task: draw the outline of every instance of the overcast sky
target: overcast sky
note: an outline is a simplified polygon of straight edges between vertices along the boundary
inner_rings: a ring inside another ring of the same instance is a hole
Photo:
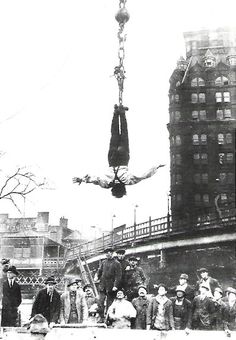
[[[87,235],[94,233],[89,226],[97,226],[97,230],[110,230],[112,217],[115,213],[114,226],[125,223],[132,224],[134,216],[134,206],[138,204],[137,213],[137,222],[166,215],[167,211],[167,194],[169,190],[169,144],[167,127],[168,119],[168,96],[169,78],[175,67],[178,57],[185,54],[183,32],[204,27],[217,27],[225,25],[233,25],[235,20],[235,1],[186,1],[128,0],[126,6],[130,14],[130,19],[125,28],[127,34],[125,66],[127,78],[125,82],[124,102],[129,108],[127,115],[131,150],[130,169],[136,174],[140,174],[156,164],[165,163],[166,167],[159,170],[155,176],[136,185],[127,187],[127,196],[121,199],[112,198],[110,191],[90,184],[83,184],[79,186],[72,184],[72,177],[88,174],[103,174],[108,166],[107,159],[113,106],[117,103],[118,91],[116,80],[112,76],[114,68],[118,63],[118,41],[117,36],[118,24],[115,20],[114,16],[119,7],[119,0],[66,0],[14,1],[0,1],[0,134],[1,142],[0,149],[5,152],[1,168],[5,172],[10,171],[16,166],[31,166],[39,176],[47,177],[53,190],[35,192],[26,202],[24,214],[28,217],[35,217],[38,211],[50,211],[50,224],[57,224],[61,216],[67,217],[71,228],[80,230]],[[0,202],[0,213],[9,213],[11,218],[22,216],[9,203]]]

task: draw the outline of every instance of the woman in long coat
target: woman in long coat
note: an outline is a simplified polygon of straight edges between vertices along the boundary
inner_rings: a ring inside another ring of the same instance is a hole
[[[88,317],[88,310],[86,302],[84,293],[79,290],[78,288],[78,284],[76,279],[71,279],[68,284],[67,287],[68,287],[68,291],[67,291],[61,295],[61,302],[60,321],[62,324],[73,323],[83,323]]]

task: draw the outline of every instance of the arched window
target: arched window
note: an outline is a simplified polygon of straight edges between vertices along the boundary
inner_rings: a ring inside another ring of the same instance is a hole
[[[229,79],[224,76],[219,76],[221,77],[217,77],[215,81],[215,85],[218,86],[228,85],[229,83]]]
[[[197,77],[193,79],[192,79],[191,83],[191,87],[194,87],[205,86],[205,82],[202,78],[198,77]]]
[[[200,177],[200,173],[195,173],[194,176],[194,183],[196,184],[200,184],[201,180]]]
[[[203,194],[203,202],[205,203],[209,203],[209,194]]]
[[[179,87],[181,85],[180,81],[177,81],[176,83],[176,87]]]

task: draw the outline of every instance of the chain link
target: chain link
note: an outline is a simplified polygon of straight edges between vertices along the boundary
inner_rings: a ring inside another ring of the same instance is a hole
[[[119,89],[119,104],[122,105],[123,103],[123,96],[124,84],[125,74],[126,72],[124,68],[125,49],[124,47],[126,39],[126,34],[124,34],[124,27],[129,18],[129,15],[125,8],[125,3],[126,5],[127,0],[120,0],[119,5],[120,10],[119,11],[116,18],[119,23],[119,28],[117,36],[118,37],[119,45],[118,53],[119,65],[115,67],[114,71],[114,75],[117,80]]]

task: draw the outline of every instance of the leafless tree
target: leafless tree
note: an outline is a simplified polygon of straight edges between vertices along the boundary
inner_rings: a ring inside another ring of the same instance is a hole
[[[19,200],[25,200],[28,195],[34,191],[39,188],[46,188],[46,179],[40,180],[31,172],[27,170],[27,169],[23,167],[19,167],[17,170],[10,175],[6,175],[1,178],[0,185],[0,200],[5,199],[10,200],[15,207],[16,207],[19,212],[21,212],[19,208]]]

